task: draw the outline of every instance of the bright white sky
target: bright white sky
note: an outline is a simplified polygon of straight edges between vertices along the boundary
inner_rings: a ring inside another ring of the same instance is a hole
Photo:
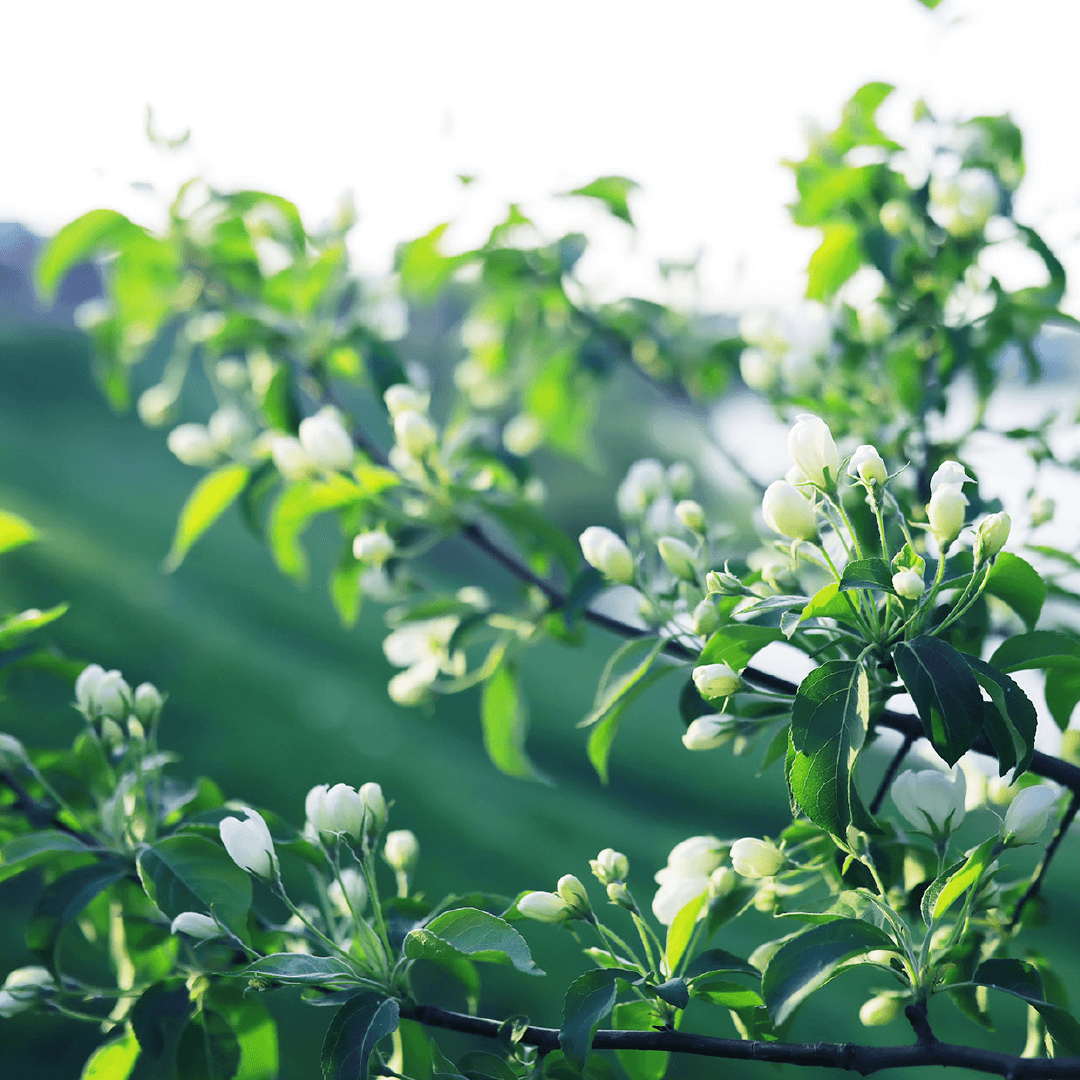
[[[450,218],[460,222],[452,241],[464,247],[513,199],[550,229],[586,225],[602,244],[585,269],[594,287],[607,295],[657,291],[648,267],[658,258],[685,260],[703,246],[703,302],[728,308],[791,300],[803,291],[802,271],[817,235],[791,226],[784,205],[793,198],[793,183],[778,159],[802,155],[807,121],[835,125],[840,104],[863,82],[882,78],[904,91],[893,131],[905,123],[911,100],[922,95],[941,117],[1010,111],[1025,133],[1028,170],[1017,213],[1042,230],[1080,282],[1080,99],[1075,84],[1077,11],[1072,0],[947,0],[932,14],[911,0],[549,0],[545,4],[484,0],[305,0],[299,3],[193,0],[181,5],[131,0],[54,0],[7,6],[0,80],[0,141],[6,160],[0,191],[0,220],[19,220],[42,233],[97,205],[117,206],[149,224],[156,217],[148,198],[129,189],[132,181],[153,181],[166,191],[195,171],[219,186],[255,186],[291,197],[314,225],[330,217],[339,194],[351,188],[362,217],[353,251],[363,272],[386,270],[394,244]],[[546,196],[615,172],[643,184],[632,205],[641,230],[637,238],[572,200],[558,209]],[[142,110],[150,103],[162,134],[194,129],[193,151],[172,160],[145,145]],[[461,171],[481,178],[466,191],[453,177]]]

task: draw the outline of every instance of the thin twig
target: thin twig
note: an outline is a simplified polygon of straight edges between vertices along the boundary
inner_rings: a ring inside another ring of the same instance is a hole
[[[940,1042],[931,1035],[911,1045],[875,1047],[851,1044],[823,1043],[797,1044],[719,1038],[668,1029],[644,1031],[597,1030],[591,1046],[596,1050],[640,1050],[678,1053],[722,1059],[759,1061],[847,1070],[867,1075],[886,1069],[952,1066],[1005,1077],[1023,1075],[1026,1080],[1075,1079],[1080,1073],[1080,1057],[1058,1058],[1051,1060],[1025,1059],[995,1051]],[[401,1016],[428,1026],[496,1039],[501,1025],[498,1020],[467,1015],[429,1006],[402,1006]],[[529,1026],[518,1041],[547,1051],[560,1049],[559,1029]]]
[[[1025,905],[1039,893],[1048,871],[1051,862],[1060,846],[1065,835],[1080,809],[1080,795],[1074,791],[1068,805],[1028,887],[1015,906],[1008,928],[1011,932],[1019,922]]]
[[[879,786],[874,796],[869,808],[871,814],[877,814],[882,806],[885,796],[901,765],[915,740],[914,734],[910,732],[904,735],[901,745],[890,762],[883,776]]]
[[[42,802],[34,798],[18,780],[10,772],[0,772],[0,782],[6,785],[15,795],[15,807],[25,812],[33,825],[48,825],[79,840],[90,848],[98,848],[98,843],[94,837],[67,824],[58,817],[57,808],[48,803]]]

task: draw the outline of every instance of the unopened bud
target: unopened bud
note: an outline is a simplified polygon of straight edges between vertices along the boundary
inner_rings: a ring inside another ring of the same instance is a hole
[[[395,543],[392,537],[383,530],[379,529],[358,534],[353,540],[352,549],[354,556],[358,561],[375,565],[381,565],[395,552]]]
[[[772,877],[781,870],[787,861],[785,857],[772,843],[756,838],[742,838],[732,845],[730,856],[735,872],[745,877],[752,879]]]
[[[938,487],[933,493],[927,508],[927,514],[931,530],[943,554],[956,539],[964,525],[966,509],[968,502],[959,485],[945,484]]]
[[[19,767],[27,762],[27,756],[23,744],[15,737],[5,733],[0,733],[0,770],[8,771]]]
[[[402,412],[411,411],[427,413],[430,403],[430,394],[409,384],[400,383],[390,386],[384,393],[383,398],[390,416],[395,418]]]
[[[410,874],[418,859],[419,847],[416,836],[409,830],[396,830],[387,834],[384,847],[384,859],[397,873]]]
[[[300,422],[298,430],[299,441],[306,455],[315,466],[328,472],[342,471],[351,467],[355,457],[355,450],[350,436],[337,410],[328,406]]]
[[[696,501],[685,499],[675,505],[675,514],[680,523],[686,528],[697,534],[703,534],[705,530],[705,519],[703,509]]]
[[[731,595],[747,595],[749,591],[742,583],[737,576],[725,568],[723,571],[710,571],[706,576],[706,586],[710,594]]]
[[[697,666],[692,673],[693,680],[699,692],[704,697],[708,699],[717,699],[729,696],[739,690],[742,684],[740,676],[728,665],[724,663]]]
[[[222,936],[223,932],[221,928],[214,919],[209,916],[193,911],[186,911],[181,913],[172,920],[170,929],[173,934],[181,933],[199,940],[208,940]]]
[[[543,426],[534,416],[522,413],[509,420],[503,429],[502,441],[506,450],[518,457],[526,457],[533,453],[543,442],[544,434]]]
[[[866,1001],[859,1010],[859,1019],[864,1026],[881,1026],[889,1023],[901,1014],[901,1001],[894,995],[878,995]]]
[[[722,616],[717,604],[711,598],[707,597],[696,606],[692,614],[692,624],[695,633],[703,637],[707,637],[715,631],[720,625]]]
[[[796,487],[786,481],[778,480],[770,484],[764,494],[762,502],[762,512],[766,525],[776,533],[794,539],[811,541],[817,536],[818,530],[814,511],[807,500]]]
[[[735,734],[734,724],[727,718],[720,714],[698,716],[693,720],[682,737],[682,742],[687,749],[695,751],[709,750],[720,747],[731,740]]]
[[[134,693],[133,708],[134,713],[142,723],[148,727],[153,725],[157,720],[163,707],[164,699],[160,692],[151,683],[145,682],[137,687]]]
[[[902,598],[908,600],[915,600],[922,596],[926,587],[922,575],[911,569],[905,569],[894,574],[892,578],[892,585],[897,594]]]
[[[553,923],[562,922],[574,917],[576,911],[559,896],[551,892],[536,891],[527,893],[518,900],[516,906],[518,911],[523,915],[537,921]]]
[[[437,431],[427,416],[415,410],[407,409],[394,416],[394,429],[397,442],[412,458],[422,458],[437,440]]]
[[[977,531],[974,546],[974,557],[976,564],[987,562],[995,558],[1001,550],[1008,539],[1011,528],[1011,517],[1006,513],[1000,512],[988,516],[980,524]]]
[[[834,486],[838,478],[839,456],[832,434],[826,423],[818,417],[811,414],[801,414],[789,434],[788,445],[793,462],[812,483],[825,487]]]
[[[858,446],[851,458],[847,470],[850,475],[859,479],[868,484],[873,481],[881,484],[885,483],[888,477],[886,464],[874,446],[867,444]]]
[[[580,535],[579,542],[583,555],[587,562],[602,573],[609,581],[620,584],[629,584],[634,578],[634,562],[630,551],[623,540],[611,530],[601,526],[590,526]]]
[[[590,866],[595,877],[604,885],[624,881],[629,873],[629,863],[626,855],[611,848],[601,850],[595,859],[590,860]]]
[[[1058,797],[1058,793],[1047,785],[1039,785],[1022,789],[1010,803],[1001,831],[1002,835],[1018,843],[1031,843],[1038,839],[1048,823],[1050,813]]]
[[[676,577],[682,580],[692,582],[696,580],[696,562],[693,551],[685,542],[673,537],[666,536],[660,538],[657,543],[658,550],[666,566]]]
[[[629,890],[625,884],[621,882],[610,882],[606,887],[606,891],[609,901],[614,904],[629,910],[635,910],[636,906],[631,895]]]
[[[588,894],[582,882],[575,875],[567,874],[559,879],[556,890],[559,897],[577,912],[583,914],[591,910]]]

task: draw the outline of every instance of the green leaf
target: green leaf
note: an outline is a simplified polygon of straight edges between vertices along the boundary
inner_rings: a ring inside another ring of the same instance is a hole
[[[634,1051],[618,1050],[615,1055],[631,1080],[663,1080],[670,1061],[670,1053],[665,1051]],[[663,1021],[652,1004],[646,1001],[631,1001],[617,1004],[613,1007],[611,1023],[614,1030],[629,1030],[650,1031]]]
[[[691,980],[691,996],[730,1008],[742,1009],[759,1007],[765,1003],[758,991],[731,981],[720,973],[708,973]]]
[[[277,953],[262,957],[236,973],[237,976],[259,976],[281,982],[302,984],[306,983],[325,984],[355,981],[357,977],[355,971],[344,961],[336,958],[297,953]]]
[[[481,700],[481,718],[485,748],[491,761],[501,772],[517,778],[551,782],[536,769],[525,750],[525,741],[529,723],[527,703],[520,690],[513,665],[503,662],[485,682]]]
[[[370,1056],[378,1042],[397,1028],[399,1016],[398,1002],[376,993],[364,992],[351,997],[335,1015],[326,1034],[322,1048],[321,1063],[324,1080],[366,1080]]]
[[[1011,677],[973,656],[964,655],[980,686],[990,694],[991,702],[984,707],[987,735],[998,757],[999,775],[1003,776],[1015,766],[1018,775],[1026,771],[1034,754],[1037,717],[1035,706]]]
[[[581,560],[580,550],[576,542],[535,507],[525,503],[503,504],[485,500],[484,507],[506,528],[531,556],[542,556],[546,562],[551,556],[559,561],[571,577],[578,571]]]
[[[1047,591],[1044,581],[1035,569],[1022,558],[1012,553],[1003,551],[998,554],[987,578],[985,591],[1006,603],[1023,620],[1029,631],[1033,630],[1039,619]]]
[[[839,584],[839,591],[857,588],[875,589],[895,594],[892,582],[892,572],[888,563],[879,558],[869,558],[849,563],[844,571]]]
[[[710,637],[697,661],[699,665],[725,663],[735,670],[741,672],[757,652],[772,642],[783,640],[784,634],[777,628],[740,624],[721,627]]]
[[[1038,972],[1032,965],[1020,960],[1006,959],[993,959],[982,962],[974,974],[974,982],[1014,995],[1025,1001],[1040,1013],[1055,1044],[1068,1055],[1080,1055],[1080,1023],[1064,1009],[1045,1001],[1042,980]]]
[[[896,945],[886,933],[871,923],[852,919],[840,919],[824,925],[814,926],[783,943],[772,956],[762,978],[762,992],[774,1024],[783,1024],[802,1001],[832,978],[846,961],[877,949],[895,950]]]
[[[1080,670],[1063,667],[1051,667],[1046,672],[1044,694],[1047,706],[1055,722],[1063,732],[1068,729],[1073,711],[1080,700]]]
[[[179,566],[193,545],[213,523],[238,497],[248,482],[250,471],[248,467],[240,464],[230,464],[204,476],[193,489],[181,511],[171,548],[165,560],[166,572],[172,572]]]
[[[811,258],[807,269],[808,273],[807,299],[825,301],[831,298],[839,289],[859,268],[862,262],[862,252],[858,227],[849,221],[839,221],[826,224],[822,227],[822,242]]]
[[[575,189],[567,194],[598,199],[604,203],[612,215],[629,224],[634,225],[628,206],[627,199],[630,192],[639,188],[639,184],[627,178],[615,175],[600,177],[583,187]]]
[[[650,992],[658,998],[681,1010],[687,1007],[690,995],[688,985],[684,978],[679,977],[671,979],[650,988]]]
[[[238,867],[219,845],[202,836],[181,834],[167,837],[141,852],[138,861],[138,871],[147,895],[171,919],[184,910],[205,910],[211,912],[225,925],[238,934],[243,934],[252,900],[251,877]]]
[[[176,1066],[176,1080],[230,1080],[237,1075],[241,1060],[241,1048],[236,1036],[227,1021],[218,1013],[204,1009],[191,1019],[183,1031],[177,1047]]]
[[[525,939],[505,920],[476,908],[462,908],[441,914],[425,926],[409,932],[405,937],[402,948],[405,956],[411,959],[429,958],[437,961],[446,957],[467,956],[470,960],[509,965],[526,974],[541,975],[542,971],[535,965]]]
[[[53,622],[66,613],[69,607],[65,602],[44,611],[29,609],[0,622],[0,649],[7,649],[16,645],[27,635]]]
[[[37,531],[27,521],[16,515],[6,511],[0,510],[0,555],[32,541],[37,538]]]
[[[362,599],[360,580],[365,569],[364,564],[353,558],[351,552],[347,550],[343,555],[342,559],[332,572],[330,580],[330,591],[332,600],[342,626],[351,629],[356,623],[360,611]]]
[[[707,893],[703,892],[683,906],[669,925],[666,937],[664,957],[668,972],[675,973],[679,964],[692,938],[701,910],[707,899]]]
[[[867,676],[861,664],[846,660],[831,660],[815,669],[803,680],[792,705],[791,744],[794,754],[788,764],[788,780],[794,800],[812,821],[844,841],[859,802],[853,779],[853,766],[864,741],[869,717],[869,693]]]
[[[954,765],[962,754],[971,748],[981,731],[984,711],[980,689],[965,656],[939,638],[923,635],[897,645],[893,655],[897,670],[914,702],[927,735],[937,753],[950,765]]]
[[[278,1046],[275,1022],[260,999],[246,992],[246,987],[242,989],[234,982],[218,981],[212,988],[208,998],[214,1009],[227,1019],[239,1044],[242,1059],[235,1080],[276,1080],[278,1073]]]
[[[133,1031],[127,1030],[120,1037],[97,1048],[86,1062],[80,1080],[127,1080],[133,1069],[139,1053],[139,1045]]]
[[[0,882],[33,867],[49,861],[56,855],[76,853],[90,856],[91,852],[83,842],[75,837],[57,830],[48,830],[17,837],[0,848]]]
[[[175,1076],[177,1051],[184,1030],[195,1008],[183,979],[176,978],[157,983],[146,990],[131,1009],[131,1024],[141,1050],[136,1075],[151,1078]]]
[[[673,669],[669,667],[662,667],[650,671],[625,692],[615,705],[601,720],[592,727],[587,743],[587,755],[602,783],[607,784],[609,777],[609,759],[612,746],[627,709],[638,696]]]
[[[39,256],[35,268],[35,280],[38,291],[45,299],[52,300],[64,277],[75,265],[88,259],[105,247],[115,248],[129,237],[142,231],[123,215],[113,210],[99,209],[87,213],[66,225],[49,241]]]
[[[1005,672],[1034,668],[1038,669],[1065,668],[1080,671],[1080,639],[1072,634],[1059,631],[1033,631],[1025,634],[1014,635],[1003,642],[990,659],[990,663],[999,670]]]
[[[324,480],[301,480],[287,486],[275,502],[270,512],[267,528],[268,541],[275,561],[282,572],[300,582],[306,581],[308,573],[308,560],[299,542],[304,531],[316,515],[352,504],[363,498],[363,492],[355,483],[339,474]]]
[[[48,962],[62,932],[71,921],[77,918],[95,897],[125,876],[128,871],[127,865],[116,860],[106,860],[101,862],[71,870],[55,880],[47,887],[39,899],[32,919],[26,933],[28,947]]]
[[[587,727],[597,723],[646,675],[665,644],[663,638],[636,638],[622,644],[609,659],[601,675],[591,712],[576,726]],[[636,660],[643,653],[642,659]]]
[[[617,994],[616,979],[634,982],[641,978],[639,973],[627,968],[592,969],[573,981],[564,996],[563,1021],[559,1036],[559,1043],[568,1060],[579,1068],[583,1067],[590,1051],[593,1037],[601,1019],[611,1011]]]
[[[696,956],[685,972],[687,978],[693,978],[706,974],[736,972],[760,979],[760,972],[746,960],[723,949],[714,948],[704,951]]]
[[[974,885],[987,868],[998,837],[992,837],[972,851],[966,860],[950,867],[929,885],[925,891],[921,903],[922,917],[928,926],[947,912],[956,899]]]

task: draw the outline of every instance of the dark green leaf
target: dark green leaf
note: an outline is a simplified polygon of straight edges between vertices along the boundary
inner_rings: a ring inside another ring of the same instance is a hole
[[[498,666],[484,684],[481,702],[481,718],[485,748],[491,761],[501,772],[517,778],[551,782],[535,768],[525,749],[525,741],[529,723],[527,702],[521,693],[513,666],[508,661]]]
[[[1080,639],[1072,634],[1059,631],[1035,631],[1009,637],[996,651],[989,662],[1000,671],[1007,672],[1031,668],[1044,669],[1059,667],[1080,671]]]
[[[138,862],[139,874],[148,896],[171,919],[184,910],[205,910],[211,912],[225,925],[238,934],[243,933],[252,900],[251,877],[238,867],[219,845],[202,836],[182,834],[167,837],[141,852]]]
[[[985,960],[974,973],[974,982],[1014,995],[1025,1001],[1039,1012],[1045,1022],[1047,1030],[1059,1048],[1069,1055],[1080,1055],[1080,1023],[1062,1007],[1045,1002],[1042,980],[1037,970],[1030,964],[1019,960],[1007,959]]]
[[[349,999],[335,1015],[328,1030],[323,1044],[321,1061],[324,1080],[366,1080],[369,1058],[377,1043],[396,1029],[399,1017],[398,1003],[377,993],[363,992]]]
[[[998,554],[987,578],[985,591],[1006,603],[1023,620],[1029,631],[1033,630],[1039,618],[1046,595],[1046,586],[1038,572],[1027,562],[1017,555],[1003,551]]]
[[[999,760],[999,775],[1004,776],[1006,772],[1015,767],[1018,775],[1026,771],[1034,754],[1037,717],[1035,706],[1011,677],[973,656],[964,655],[980,685],[991,696],[991,702],[985,706],[986,731]]]
[[[27,930],[27,944],[31,950],[38,953],[48,962],[59,938],[65,927],[80,914],[97,895],[124,877],[129,871],[128,865],[115,860],[107,860],[72,870],[53,881],[45,890],[38,901],[33,918]]]
[[[165,561],[165,568],[169,573],[177,568],[193,545],[212,524],[238,497],[247,483],[250,475],[250,468],[239,464],[230,464],[204,476],[193,489],[181,511],[170,550]]]
[[[715,948],[704,951],[697,955],[687,968],[685,974],[687,978],[693,978],[700,975],[719,972],[736,972],[760,978],[760,971],[747,961],[723,949]]]
[[[1046,672],[1044,694],[1047,706],[1055,722],[1063,732],[1068,729],[1072,714],[1076,706],[1080,701],[1080,668],[1074,669],[1063,667],[1051,667]]]
[[[878,558],[869,558],[850,563],[844,570],[839,587],[840,591],[857,588],[869,588],[896,594],[891,581],[893,574],[888,563]]]
[[[679,1009],[685,1009],[689,1002],[689,989],[685,978],[674,978],[651,988],[651,992],[657,997]]]
[[[564,1001],[562,1026],[559,1035],[560,1046],[568,1059],[579,1068],[583,1067],[591,1049],[593,1036],[601,1019],[611,1011],[617,994],[616,980],[637,981],[641,975],[629,968],[592,969],[573,981],[568,989]]]
[[[0,848],[0,882],[47,861],[55,855],[77,853],[92,855],[86,845],[75,837],[57,830],[48,830],[17,837]]]
[[[895,950],[896,946],[886,933],[871,923],[852,919],[840,919],[824,925],[815,926],[783,943],[770,959],[762,978],[762,992],[774,1024],[781,1025],[804,999],[834,977],[840,965],[853,958],[878,949]]]
[[[131,1080],[155,1080],[166,1077],[171,1078],[175,1076],[177,1052],[181,1037],[195,1008],[184,981],[177,978],[158,983],[146,990],[132,1008],[131,1023],[141,1051]]]
[[[795,756],[789,761],[788,780],[793,798],[810,819],[843,841],[856,812],[854,807],[858,800],[852,774],[855,761],[864,741],[869,717],[869,696],[867,675],[861,664],[846,660],[833,660],[821,665],[809,674],[800,686],[792,706],[791,745]]]
[[[192,1018],[182,1033],[177,1047],[176,1068],[176,1080],[230,1080],[237,1075],[241,1059],[241,1049],[235,1033],[225,1019],[216,1012],[204,1010]]]
[[[937,637],[921,636],[897,645],[893,656],[897,669],[915,704],[927,735],[936,751],[949,765],[953,765],[973,745],[981,730],[984,709],[979,686],[964,655]]]
[[[525,939],[505,920],[475,908],[465,908],[443,913],[422,928],[409,932],[402,946],[404,954],[411,959],[429,958],[437,961],[445,957],[465,956],[472,960],[509,965],[524,973],[537,975],[544,974],[534,963]]]
[[[736,624],[723,627],[715,632],[708,640],[697,662],[701,665],[725,663],[736,671],[742,671],[757,652],[772,642],[783,640],[783,633],[777,628],[752,625]]]

